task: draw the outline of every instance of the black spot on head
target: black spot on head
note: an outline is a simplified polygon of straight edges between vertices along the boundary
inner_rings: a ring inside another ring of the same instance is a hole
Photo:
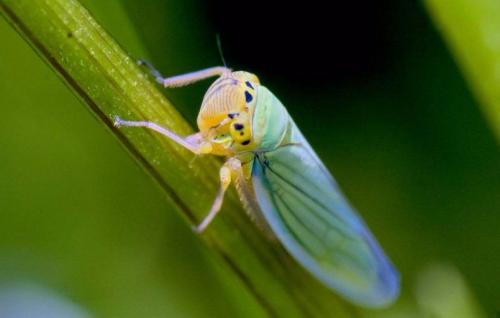
[[[253,98],[251,94],[247,91],[245,91],[245,98],[247,103],[250,103],[251,102]]]
[[[240,144],[244,145],[244,146],[249,144],[250,142],[250,140],[246,140],[244,141]]]
[[[244,132],[240,132],[240,136],[243,136],[244,134]]]
[[[245,83],[247,87],[252,88],[250,89],[254,89],[255,88],[251,85],[250,81],[246,81]]]
[[[232,119],[235,117],[239,116],[239,113],[229,113],[228,116],[231,120]]]
[[[243,129],[244,127],[244,125],[239,123],[235,123],[234,126],[235,130],[236,130],[238,131]]]

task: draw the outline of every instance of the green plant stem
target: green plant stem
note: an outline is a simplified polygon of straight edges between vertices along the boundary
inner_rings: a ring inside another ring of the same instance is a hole
[[[203,157],[190,164],[193,158],[191,153],[156,133],[143,129],[116,129],[112,123],[115,115],[131,120],[152,120],[182,135],[187,135],[193,132],[191,128],[136,64],[135,60],[126,54],[76,0],[0,0],[0,12],[19,33],[55,71],[98,119],[105,124],[131,154],[159,184],[171,202],[190,224],[197,224],[212,204],[218,185],[217,172],[221,162],[211,157]],[[352,317],[357,311],[306,273],[284,250],[277,242],[271,242],[259,231],[245,214],[233,192],[230,192],[219,216],[200,238],[237,276],[270,316],[299,317]],[[19,64],[23,61],[11,61]]]
[[[450,46],[468,81],[484,110],[496,135],[500,139],[500,15],[500,2],[496,0],[426,0],[427,7],[436,24]]]

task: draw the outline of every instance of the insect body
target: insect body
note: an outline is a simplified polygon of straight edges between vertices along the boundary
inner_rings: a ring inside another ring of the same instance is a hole
[[[364,306],[377,307],[391,303],[399,294],[399,275],[361,219],[344,198],[331,175],[301,133],[283,105],[266,87],[262,86],[255,75],[243,71],[234,72],[224,67],[216,67],[166,79],[153,69],[158,81],[166,87],[179,87],[212,76],[220,76],[206,92],[197,120],[200,132],[186,137],[181,137],[170,131],[151,122],[115,120],[115,126],[141,126],[155,130],[197,154],[211,154],[224,156],[228,158],[220,170],[221,186],[209,213],[194,230],[201,233],[220,210],[225,192],[229,185],[233,181],[245,206],[251,211],[257,221],[272,232],[294,258],[319,280],[353,302]]]

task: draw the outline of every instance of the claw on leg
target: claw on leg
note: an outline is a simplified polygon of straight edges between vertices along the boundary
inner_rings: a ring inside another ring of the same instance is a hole
[[[150,72],[155,78],[156,80],[159,84],[163,84],[165,78],[162,75],[150,62],[140,59],[142,60],[138,60],[137,64],[141,66],[146,66]]]

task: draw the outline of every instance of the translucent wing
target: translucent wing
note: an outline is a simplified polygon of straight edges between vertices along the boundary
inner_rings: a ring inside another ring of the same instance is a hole
[[[361,305],[370,306],[383,306],[395,299],[399,292],[399,276],[361,219],[344,198],[332,177],[293,122],[291,142],[298,144],[283,146],[275,150],[258,155],[254,163],[252,177],[256,199],[265,218],[275,234],[292,256],[315,276],[328,286],[338,291],[348,299]]]

